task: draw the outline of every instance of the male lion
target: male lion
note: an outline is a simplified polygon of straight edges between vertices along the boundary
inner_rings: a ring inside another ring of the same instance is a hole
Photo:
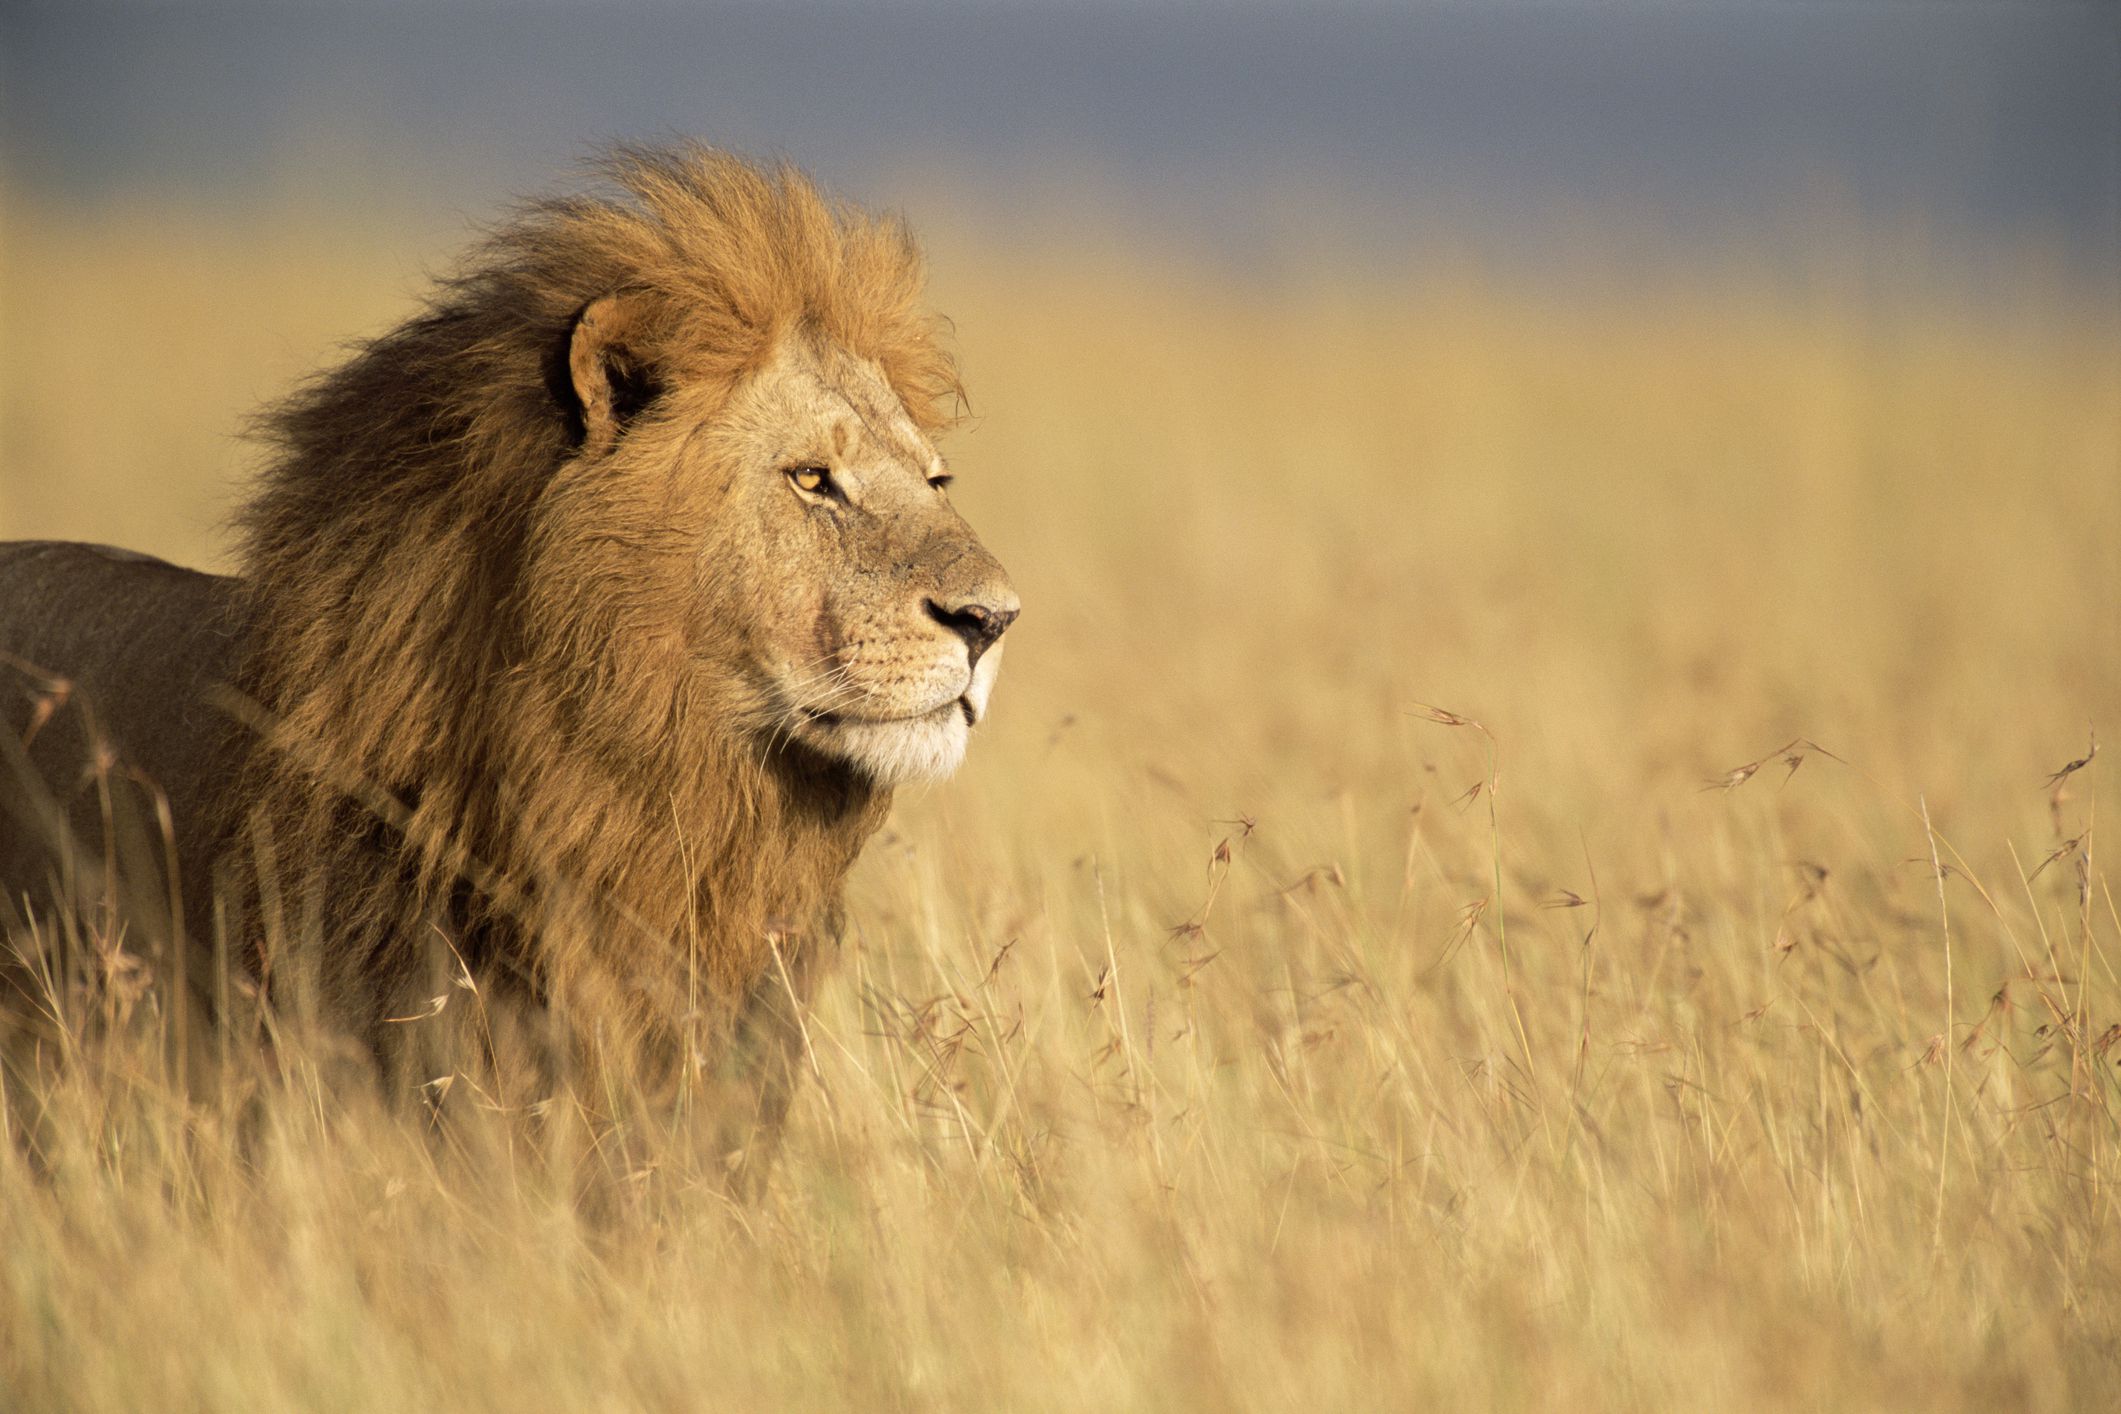
[[[0,556],[0,921],[49,941],[73,930],[24,924],[65,908],[122,920],[130,945],[179,955],[208,1014],[249,976],[359,1042],[398,1094],[469,1064],[527,1057],[548,1081],[621,1070],[638,1094],[700,1069],[747,1086],[746,1121],[777,1122],[793,1060],[791,1020],[837,936],[844,876],[900,783],[948,774],[984,712],[1018,600],[1003,570],[951,506],[936,438],[959,383],[921,298],[920,256],[903,226],[829,203],[800,175],[693,146],[619,152],[604,165],[614,191],[536,202],[486,240],[424,309],[268,414],[275,456],[241,518],[240,574],[220,579],[100,546],[17,542]]]

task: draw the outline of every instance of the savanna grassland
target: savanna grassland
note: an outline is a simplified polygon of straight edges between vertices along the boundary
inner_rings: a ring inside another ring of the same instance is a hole
[[[809,1081],[768,1194],[741,1207],[667,1135],[626,1134],[627,1194],[612,1217],[583,1221],[563,1176],[522,1150],[466,1155],[317,1085],[297,1046],[247,1063],[264,1119],[241,1141],[231,1090],[180,1093],[158,1059],[153,992],[119,988],[119,1040],[82,1046],[27,1098],[47,1115],[41,1169],[0,1148],[0,1404],[10,1409],[1373,1408],[1967,1409],[2108,1407],[2121,1372],[2121,936],[2099,817],[2120,812],[2104,738],[2121,731],[2121,380],[2114,338],[2052,277],[1869,285],[1730,269],[1631,285],[1508,281],[1471,260],[1315,266],[1263,280],[1166,259],[942,242],[936,298],[955,318],[974,414],[950,444],[960,500],[1026,599],[992,717],[955,782],[905,797],[856,872],[846,964],[807,1021]],[[408,309],[422,258],[389,222],[15,206],[7,221],[0,352],[0,531],[104,539],[212,565],[250,453],[233,438],[247,409]]]

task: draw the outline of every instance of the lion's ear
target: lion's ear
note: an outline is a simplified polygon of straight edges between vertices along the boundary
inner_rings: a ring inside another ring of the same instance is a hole
[[[593,301],[579,314],[570,337],[568,369],[583,428],[582,451],[590,456],[610,451],[631,419],[660,391],[657,373],[646,352],[647,319],[644,299],[639,295],[612,294]]]

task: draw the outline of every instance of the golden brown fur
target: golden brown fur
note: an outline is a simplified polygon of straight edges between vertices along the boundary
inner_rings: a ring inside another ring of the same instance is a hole
[[[613,191],[534,203],[494,233],[417,317],[375,341],[264,419],[278,454],[246,511],[233,616],[248,628],[232,674],[262,728],[218,814],[212,858],[255,968],[368,1046],[399,1093],[486,1056],[531,1055],[550,1078],[622,1067],[630,1082],[669,1082],[696,1056],[725,1078],[747,1066],[769,1122],[786,1092],[787,1020],[834,941],[842,876],[883,816],[894,781],[950,768],[985,700],[999,652],[980,660],[1016,609],[1000,569],[948,506],[930,439],[949,418],[957,374],[921,301],[922,266],[904,228],[830,203],[792,170],[766,172],[706,148],[620,152],[603,169]],[[774,458],[832,472],[821,491]]]

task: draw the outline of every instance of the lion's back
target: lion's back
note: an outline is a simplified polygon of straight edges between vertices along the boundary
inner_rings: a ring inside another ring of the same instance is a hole
[[[167,854],[148,781],[166,800],[186,897],[203,903],[212,833],[232,771],[236,727],[215,690],[237,674],[243,639],[237,582],[111,547],[42,541],[0,543],[0,892],[0,927],[27,902],[41,910],[55,906],[54,882],[68,878],[68,851],[76,880],[115,846],[124,862],[157,872]],[[97,742],[108,744],[99,769]]]

